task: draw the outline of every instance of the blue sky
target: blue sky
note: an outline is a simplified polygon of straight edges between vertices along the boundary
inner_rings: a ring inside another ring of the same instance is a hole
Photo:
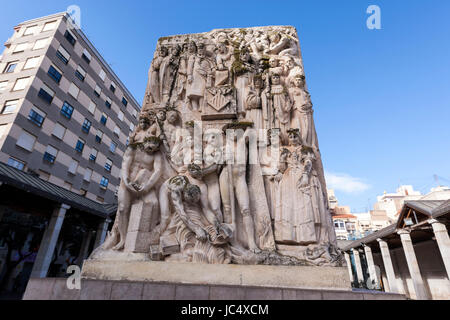
[[[450,0],[405,0],[287,1],[214,1],[116,1],[54,0],[26,1],[3,1],[0,16],[0,40],[6,40],[12,33],[12,27],[22,21],[62,11],[74,3],[81,8],[82,26],[85,32],[139,102],[143,99],[147,78],[147,72],[157,39],[161,36],[209,31],[214,28],[271,25],[294,25],[298,30],[303,56],[307,82],[315,110],[315,119],[324,166],[328,174],[329,185],[334,187],[341,205],[350,205],[354,213],[366,210],[384,190],[392,193],[401,184],[411,184],[422,192],[427,192],[434,185],[433,174],[441,177],[441,184],[450,184],[450,40]],[[366,8],[373,3],[381,8],[381,30],[369,30],[366,26]]]

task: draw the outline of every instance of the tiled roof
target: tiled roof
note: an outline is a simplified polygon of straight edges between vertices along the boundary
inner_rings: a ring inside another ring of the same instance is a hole
[[[117,209],[117,204],[101,204],[54,184],[43,180],[29,173],[17,169],[3,163],[0,163],[0,181],[6,184],[22,190],[27,191],[42,197],[59,203],[63,203],[79,210],[103,217],[108,217],[115,213]]]

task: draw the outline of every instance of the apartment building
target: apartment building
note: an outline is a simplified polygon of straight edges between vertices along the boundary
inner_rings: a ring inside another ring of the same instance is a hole
[[[116,201],[115,196],[120,180],[120,169],[129,134],[136,126],[140,106],[82,31],[74,26],[65,12],[20,23],[15,27],[12,37],[6,41],[4,53],[0,58],[0,161],[22,170],[35,173],[42,179],[63,187],[100,203],[112,203]]]

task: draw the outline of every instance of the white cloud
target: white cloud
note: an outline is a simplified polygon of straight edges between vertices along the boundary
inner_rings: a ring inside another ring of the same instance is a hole
[[[347,193],[359,193],[364,191],[370,188],[370,185],[366,184],[359,178],[353,177],[347,174],[339,173],[332,173],[325,170],[325,177],[327,185],[327,188]]]

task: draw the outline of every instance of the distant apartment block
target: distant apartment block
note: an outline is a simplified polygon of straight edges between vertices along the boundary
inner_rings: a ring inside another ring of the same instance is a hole
[[[24,22],[15,27],[12,37],[6,41],[4,53],[0,58],[0,161],[22,170],[38,174],[41,179],[48,181],[101,203],[115,203],[115,194],[120,182],[120,169],[129,134],[136,126],[140,106],[81,30],[72,24],[66,13],[61,13]]]

